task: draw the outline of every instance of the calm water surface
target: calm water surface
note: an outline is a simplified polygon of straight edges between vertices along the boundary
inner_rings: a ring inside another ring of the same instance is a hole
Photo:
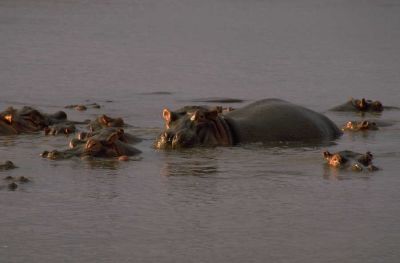
[[[325,113],[341,127],[346,121],[361,119],[360,115],[327,112],[329,108],[343,102],[352,96],[378,99],[389,105],[399,106],[400,68],[400,3],[394,0],[319,1],[315,0],[295,1],[188,0],[146,1],[133,0],[99,1],[1,0],[0,5],[0,107],[30,105],[47,112],[54,112],[69,104],[96,102],[102,105],[102,109],[83,112],[65,110],[72,120],[90,119],[102,113],[122,117],[132,126],[127,130],[145,139],[136,147],[143,151],[138,160],[127,162],[89,162],[80,160],[50,161],[38,157],[43,150],[67,147],[69,138],[38,135],[23,135],[16,137],[0,137],[0,159],[16,162],[18,169],[0,172],[0,187],[5,185],[4,177],[24,175],[32,179],[32,183],[21,185],[16,191],[0,190],[0,262],[392,262],[400,262],[400,179],[399,175],[400,111],[389,111],[367,117],[393,124],[368,134],[345,135],[330,146],[246,145],[240,147],[188,150],[177,152],[155,151],[150,145],[162,126],[161,111],[164,107],[173,109],[190,104],[190,100],[208,97],[231,97],[247,100],[230,106],[238,107],[261,98],[276,97],[291,101]],[[374,154],[378,172],[354,174],[327,169],[323,164],[322,153],[326,149],[333,151],[347,149]]]

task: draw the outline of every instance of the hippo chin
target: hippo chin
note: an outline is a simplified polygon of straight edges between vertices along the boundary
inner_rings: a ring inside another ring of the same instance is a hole
[[[366,169],[372,171],[378,170],[378,168],[372,164],[373,155],[369,152],[363,154],[351,151],[345,150],[347,151],[341,151],[333,154],[327,151],[324,152],[323,155],[326,160],[328,165],[335,168],[346,169],[354,171],[362,171]]]
[[[159,136],[154,145],[156,149],[173,149],[197,146],[230,146],[241,143],[262,142],[277,142],[322,141],[333,140],[342,134],[338,127],[330,120],[322,114],[313,111],[301,106],[279,99],[265,99],[251,104],[243,108],[230,111],[225,114],[221,107],[211,108],[200,106],[190,106],[184,107],[176,111],[171,111],[167,109],[163,109],[163,117],[165,121],[165,129]]]

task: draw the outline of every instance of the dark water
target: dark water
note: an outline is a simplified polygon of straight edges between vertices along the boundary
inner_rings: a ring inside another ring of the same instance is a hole
[[[85,112],[66,110],[71,119],[84,120],[102,113],[122,117],[132,125],[128,130],[146,140],[136,146],[143,151],[138,160],[129,162],[89,162],[76,159],[64,161],[44,160],[38,156],[43,150],[67,147],[68,138],[27,135],[0,138],[0,160],[13,160],[20,168],[8,172],[0,171],[0,186],[7,175],[30,177],[33,182],[20,186],[16,191],[0,190],[0,262],[400,262],[400,180],[399,175],[400,111],[388,111],[368,117],[393,124],[368,134],[345,135],[332,146],[275,146],[247,145],[240,147],[190,150],[179,152],[156,151],[150,147],[162,124],[160,113],[164,107],[175,109],[195,99],[215,97],[229,97],[247,100],[244,104],[232,103],[235,108],[260,98],[279,97],[325,113],[339,125],[362,118],[356,114],[326,112],[329,108],[345,101],[351,96],[378,99],[388,105],[399,106],[400,66],[400,3],[396,1],[312,1],[248,1],[232,0],[200,1],[127,1],[95,1],[1,0],[0,5],[0,107],[30,105],[47,112],[56,111],[69,104],[96,102],[103,106],[100,110],[91,109]],[[363,152],[371,150],[381,171],[373,173],[349,173],[330,170],[323,165],[322,152],[327,149],[333,151],[347,149]]]

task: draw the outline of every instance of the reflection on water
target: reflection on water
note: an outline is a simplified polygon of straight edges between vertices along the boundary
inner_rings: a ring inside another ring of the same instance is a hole
[[[161,175],[166,176],[195,176],[206,177],[218,173],[218,165],[216,153],[211,149],[189,149],[183,151],[175,152],[177,151],[166,152],[164,153],[163,164],[161,171]]]
[[[368,171],[360,171],[358,172],[340,169],[338,168],[328,166],[330,165],[325,164],[323,168],[323,178],[327,180],[337,181],[346,180],[355,180],[353,179],[369,180],[372,176],[376,175],[376,173]]]

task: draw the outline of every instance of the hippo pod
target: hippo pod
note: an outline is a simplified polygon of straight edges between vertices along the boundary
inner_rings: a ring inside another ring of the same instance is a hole
[[[51,125],[62,123],[67,121],[67,116],[65,112],[59,111],[53,114],[45,114],[33,108],[29,107],[23,107],[22,109],[18,110],[12,107],[9,107],[4,111],[0,113],[0,135],[10,135],[23,133],[38,132]]]
[[[132,156],[140,153],[140,151],[128,144],[127,142],[126,136],[123,129],[108,128],[97,132],[84,135],[79,135],[78,138],[71,140],[69,149],[61,151],[56,150],[50,151],[45,151],[40,155],[44,158],[53,159],[65,159],[73,157],[79,157],[86,158],[91,157],[114,158],[118,158],[122,160],[126,160],[128,156]]]
[[[279,99],[265,99],[251,104],[243,108],[231,111],[225,114],[221,112],[220,108],[209,108],[201,106],[187,106],[175,111],[164,109],[162,114],[165,121],[165,129],[156,140],[154,144],[155,148],[160,149],[174,149],[183,147],[202,146],[230,146],[240,143],[263,142],[296,141],[316,141],[331,140],[336,138],[341,135],[341,132],[333,122],[323,115],[315,112],[304,107]]]
[[[335,107],[330,110],[335,111],[347,111],[366,112],[382,112],[385,108],[380,101],[375,101],[363,98],[361,99],[357,99],[351,98],[350,100],[343,104]],[[391,107],[387,107],[388,108],[393,108]]]
[[[373,155],[369,151],[365,154],[361,154],[356,152],[350,151],[341,151],[333,154],[328,151],[324,151],[323,155],[326,160],[328,165],[332,167],[344,169],[349,169],[353,171],[362,171],[365,169],[372,171],[378,170],[378,168],[372,164]]]

